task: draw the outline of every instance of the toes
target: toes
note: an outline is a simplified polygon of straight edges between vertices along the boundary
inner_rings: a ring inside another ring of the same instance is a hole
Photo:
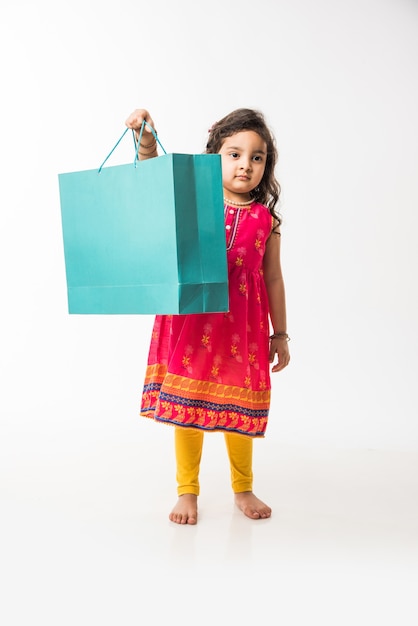
[[[190,524],[191,525],[195,525],[197,522],[197,517],[193,515],[189,516],[188,514],[176,513],[171,513],[169,516],[170,521],[182,525]]]

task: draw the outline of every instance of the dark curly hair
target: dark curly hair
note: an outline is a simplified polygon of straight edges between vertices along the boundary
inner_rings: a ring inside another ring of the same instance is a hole
[[[233,111],[218,121],[214,123],[210,130],[205,152],[208,153],[218,153],[220,150],[226,138],[243,131],[254,131],[265,141],[267,148],[267,152],[266,165],[263,177],[259,185],[250,194],[254,199],[267,207],[272,215],[277,221],[279,226],[281,223],[281,219],[275,208],[278,203],[281,189],[278,181],[275,176],[275,170],[278,159],[278,153],[274,136],[267,125],[263,114],[259,111],[246,108],[240,108]]]

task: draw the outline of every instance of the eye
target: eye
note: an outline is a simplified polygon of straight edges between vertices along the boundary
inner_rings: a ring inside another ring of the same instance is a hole
[[[239,156],[240,155],[236,152],[231,152],[230,155],[232,158],[238,158]]]
[[[262,156],[258,155],[255,155],[253,158],[254,161],[258,162],[262,162],[263,160]]]

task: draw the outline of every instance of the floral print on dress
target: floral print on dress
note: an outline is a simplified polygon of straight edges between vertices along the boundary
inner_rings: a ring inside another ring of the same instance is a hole
[[[203,332],[201,340],[201,345],[205,348],[210,352],[212,351],[211,338],[211,332],[212,328],[211,324],[205,324],[203,330]]]
[[[193,373],[192,362],[193,347],[189,344],[186,348],[182,358],[182,366],[186,369],[188,373]]]
[[[259,254],[262,255],[264,254],[264,248],[262,243],[264,239],[264,233],[262,229],[257,230],[257,236],[254,245]]]
[[[257,358],[258,344],[252,342],[249,346],[248,360],[251,366],[258,370],[259,368],[259,363]]]
[[[239,286],[239,293],[244,296],[247,297],[248,297],[248,292],[247,279],[245,274],[242,274]]]
[[[221,379],[219,375],[220,368],[222,360],[222,358],[218,355],[214,357],[211,368],[210,375],[211,379],[218,381],[216,382],[221,382]]]
[[[248,209],[225,208],[225,230],[227,249],[229,293],[229,312],[155,317],[141,406],[141,414],[161,422],[174,425],[241,433],[253,437],[263,437],[267,426],[270,400],[269,326],[267,293],[265,288],[262,264],[267,241],[273,226],[273,219],[268,209],[260,204],[255,203]]]
[[[264,390],[267,389],[267,385],[266,374],[264,370],[262,371],[260,371],[259,388],[260,390]]]
[[[231,338],[231,342],[230,353],[233,358],[238,362],[241,363],[242,361],[242,356],[239,350],[240,337],[238,333],[234,333]]]
[[[241,267],[243,266],[246,253],[246,248],[244,247],[239,247],[237,251],[237,255],[235,261],[236,266]]]

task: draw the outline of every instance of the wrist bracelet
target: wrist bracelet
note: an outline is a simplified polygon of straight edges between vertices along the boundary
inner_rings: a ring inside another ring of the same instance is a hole
[[[149,144],[146,145],[141,142],[140,145],[141,147],[146,149],[149,148],[153,147],[157,143],[155,138],[154,137],[154,141]]]
[[[149,157],[154,154],[155,150],[154,150],[151,152],[146,153],[139,151],[138,150],[138,154],[142,156],[146,156]]]
[[[278,332],[280,333],[275,333],[270,336],[269,339],[271,340],[277,338],[281,339],[285,339],[286,341],[290,341],[290,339],[289,335],[285,332]]]

